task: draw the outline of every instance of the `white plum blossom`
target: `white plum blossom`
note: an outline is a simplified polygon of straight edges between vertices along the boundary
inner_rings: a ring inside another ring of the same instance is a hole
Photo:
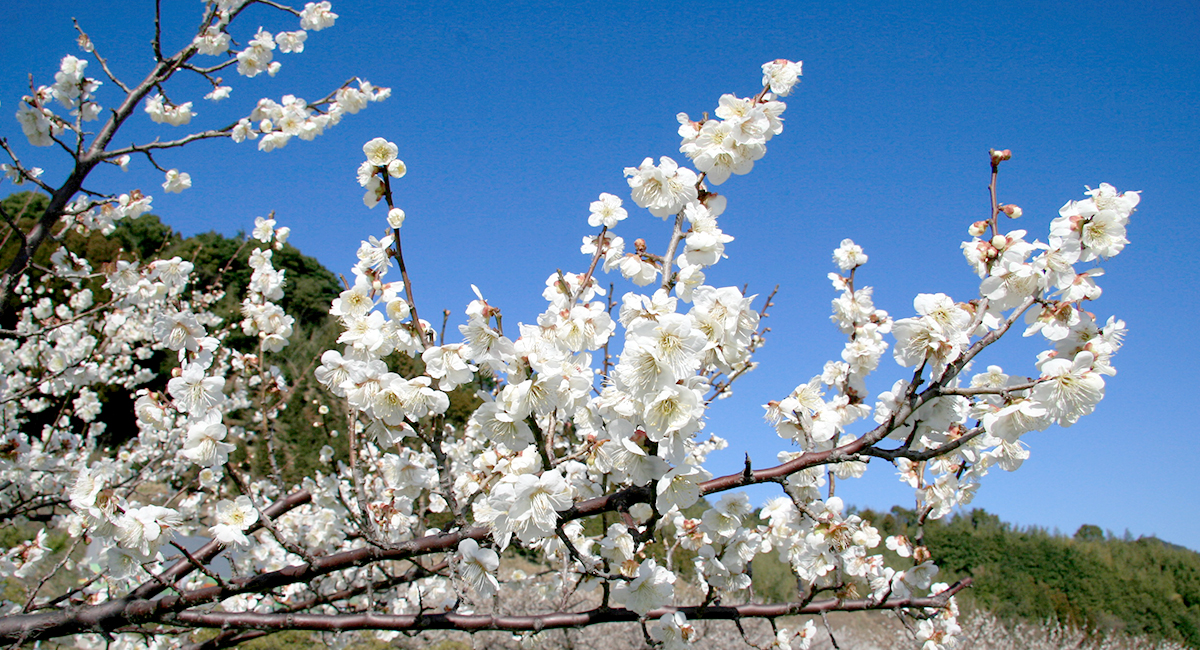
[[[227,86],[217,86],[203,97],[212,101],[220,101],[229,97],[233,87]]]
[[[225,400],[225,396],[223,392],[225,381],[223,377],[207,376],[203,367],[198,364],[188,364],[179,375],[168,382],[168,391],[182,410],[192,414],[205,414]]]
[[[306,3],[304,8],[301,13],[300,27],[305,30],[319,31],[333,25],[338,15],[331,11],[331,4],[328,0],[315,3],[313,2]]]
[[[230,36],[215,25],[211,25],[206,28],[204,32],[193,39],[193,42],[201,54],[212,55],[218,55],[228,50],[231,38]]]
[[[406,216],[404,211],[397,207],[393,207],[388,211],[387,222],[390,228],[400,229],[405,221]]]
[[[593,227],[603,226],[610,229],[614,228],[618,222],[628,217],[626,210],[621,207],[622,203],[619,197],[608,193],[602,193],[597,201],[593,201],[590,206],[591,213],[588,220],[588,224]]]
[[[686,204],[697,199],[697,175],[689,169],[680,167],[673,159],[664,156],[660,160],[660,165],[654,166],[652,158],[646,158],[638,168],[625,168],[634,201],[639,207],[648,208],[653,215],[664,219],[681,211]]]
[[[238,73],[244,76],[253,77],[263,72],[270,72],[273,56],[273,51],[276,47],[276,43],[272,34],[261,29],[249,43],[246,48],[236,54]]]
[[[862,247],[856,244],[849,238],[843,240],[838,248],[834,252],[834,261],[843,272],[848,271],[863,265],[868,261],[868,257],[863,251]]]
[[[162,186],[167,193],[180,193],[184,190],[190,188],[192,183],[190,175],[185,172],[180,172],[175,169],[171,169],[165,174],[166,179]]]
[[[694,627],[688,623],[686,616],[681,612],[669,612],[662,615],[659,619],[648,626],[648,631],[650,638],[661,644],[664,650],[681,650],[688,647],[698,635]]]
[[[397,158],[398,152],[398,146],[382,138],[377,137],[367,142],[363,147],[363,151],[367,158],[367,162],[377,167],[385,167]]]
[[[257,240],[263,243],[270,243],[274,233],[275,220],[261,217],[255,217],[255,226],[252,232],[252,237]]]
[[[207,334],[206,329],[201,325],[197,316],[190,311],[167,310],[155,323],[155,333],[168,349],[179,351],[184,349],[194,352],[198,352],[200,348],[200,342]]]
[[[613,590],[613,597],[627,608],[641,615],[663,606],[670,604],[674,591],[675,574],[664,567],[660,567],[654,559],[647,559],[640,564],[636,575],[632,581],[619,583]]]
[[[1099,257],[1107,259],[1119,253],[1128,242],[1125,228],[1129,218],[1140,200],[1140,194],[1136,192],[1118,193],[1114,187],[1104,182],[1098,188],[1087,191],[1091,198],[1081,201],[1070,201],[1060,209],[1060,217],[1052,221],[1050,242],[1053,247],[1069,241],[1078,242],[1081,248],[1080,261],[1087,262]]]
[[[151,120],[157,123],[165,123],[175,127],[188,124],[195,115],[192,110],[192,103],[188,102],[181,105],[171,105],[161,94],[157,94],[146,99],[145,112],[150,116]]]
[[[763,77],[762,84],[770,88],[771,92],[781,96],[788,96],[799,79],[802,73],[802,62],[794,62],[782,59],[777,60],[762,64]]]
[[[232,444],[224,442],[227,434],[227,427],[221,422],[220,413],[214,409],[195,421],[189,428],[184,446],[181,452],[182,455],[198,465],[211,468],[225,464],[228,458],[228,454],[237,447]]]
[[[458,564],[458,571],[464,580],[481,598],[487,598],[495,594],[499,587],[495,574],[499,567],[499,556],[495,551],[485,548],[481,548],[476,540],[467,538],[461,541],[458,546],[458,553],[460,557]]]
[[[570,486],[558,470],[551,470],[538,477],[524,475],[518,478],[515,488],[515,498],[510,514],[517,528],[518,535],[525,541],[529,541],[536,537],[544,537],[552,535],[557,517],[556,511],[568,510],[572,503]]]
[[[304,49],[304,44],[307,37],[307,32],[302,30],[291,32],[280,32],[275,36],[275,40],[279,48],[281,53],[301,53]]]
[[[217,523],[209,529],[210,533],[216,541],[225,544],[233,544],[239,546],[246,546],[251,542],[246,534],[247,529],[259,520],[259,514],[248,496],[241,495],[234,501],[222,500],[217,503],[215,517]]]
[[[23,104],[18,109],[16,117],[21,126],[24,133],[31,145],[41,147],[54,145],[53,136],[60,134],[62,130],[61,123],[51,119],[54,115],[46,109]]]
[[[116,521],[117,530],[116,535],[121,546],[144,557],[152,555],[169,537],[173,528],[178,527],[181,522],[179,513],[173,509],[152,505],[126,509]]]
[[[1105,383],[1102,376],[1092,369],[1095,358],[1093,353],[1085,351],[1076,355],[1074,359],[1053,358],[1041,365],[1044,380],[1032,389],[1031,398],[1044,407],[1047,417],[1065,427],[1072,425],[1081,417],[1092,412],[1104,395]]]

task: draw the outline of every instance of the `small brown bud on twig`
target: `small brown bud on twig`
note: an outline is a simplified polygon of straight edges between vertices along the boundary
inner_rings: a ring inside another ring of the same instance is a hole
[[[931,552],[924,546],[917,546],[913,551],[913,559],[918,563],[922,563],[930,559],[931,559]]]
[[[1021,217],[1023,213],[1020,207],[1012,204],[1007,204],[999,207],[999,209],[1012,219],[1016,219]]]

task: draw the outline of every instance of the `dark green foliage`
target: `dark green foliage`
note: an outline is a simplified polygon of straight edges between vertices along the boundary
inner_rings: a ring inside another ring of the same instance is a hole
[[[760,553],[752,561],[751,567],[752,587],[756,600],[762,602],[795,602],[798,598],[798,582],[789,565],[779,559],[779,554],[774,551],[770,553]]]
[[[1200,554],[1150,537],[1133,540],[1118,539],[1091,525],[1083,525],[1073,537],[1052,534],[1040,528],[1019,529],[978,508],[945,520],[926,522],[923,539],[942,571],[937,579],[949,582],[971,575],[975,583],[966,596],[967,602],[1006,618],[1053,619],[1102,633],[1123,632],[1177,641],[1200,648]],[[881,534],[915,534],[916,513],[895,506],[889,513],[860,512],[879,527]]]
[[[1080,541],[1102,541],[1104,538],[1104,533],[1099,527],[1094,525],[1084,524],[1077,531],[1073,538]]]

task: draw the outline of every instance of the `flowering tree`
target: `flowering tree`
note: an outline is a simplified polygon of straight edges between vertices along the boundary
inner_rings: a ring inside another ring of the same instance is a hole
[[[1044,243],[1003,225],[1022,211],[997,200],[997,176],[1010,152],[991,150],[991,210],[972,225],[961,251],[981,280],[979,297],[918,294],[912,316],[896,319],[876,308],[858,273],[869,257],[848,238],[833,254],[833,322],[848,339],[839,356],[765,409],[784,442],[776,465],[715,477],[704,468],[707,455],[727,443],[703,431],[706,409],[752,368],[771,300],[707,285],[704,271],[724,258],[726,197],[713,189],[751,170],[783,128],[784,101],[800,77],[801,64],[779,59],[762,65],[762,88],[748,97],[722,95],[711,119],[679,115],[680,151],[695,171],[666,156],[625,169],[632,204],[674,225],[661,247],[615,235],[629,216],[624,199],[605,191],[590,205],[583,272],[550,272],[538,322],[504,329],[500,310],[477,290],[455,343],[421,317],[400,244],[405,215],[391,189],[406,173],[396,145],[380,137],[366,143],[358,175],[367,208],[386,205],[386,229],[361,244],[352,280],[329,309],[343,326],[338,348],[322,354],[314,377],[329,391],[323,408],[346,414],[347,459],[321,449],[325,470],[289,486],[272,459],[262,476],[229,461],[237,446],[259,440],[273,456],[278,413],[295,383],[272,362],[289,344],[295,322],[280,306],[285,278],[271,260],[289,232],[260,217],[252,231],[251,275],[239,322],[224,322],[212,309],[222,290],[195,284],[192,263],[178,258],[123,260],[101,270],[59,243],[69,231],[105,233],[149,210],[151,197],[137,190],[106,196],[82,189],[98,164],[124,165],[202,139],[256,140],[264,152],[316,135],[389,92],[355,80],[317,101],[263,99],[236,124],[117,148],[113,136],[139,110],[155,122],[184,127],[194,118],[193,103],[168,99],[168,81],[194,73],[212,83],[211,101],[231,95],[216,74],[229,67],[246,77],[278,69],[275,53],[301,52],[307,35],[335,23],[328,1],[295,9],[265,0],[209,2],[192,43],[168,57],[154,40],[155,68],[137,85],[120,81],[84,32],[78,42],[91,59],[65,56],[54,82],[24,97],[16,116],[32,145],[62,148],[75,164],[57,188],[4,143],[7,177],[49,193],[50,203],[34,221],[3,212],[11,255],[0,277],[3,436],[0,440],[0,514],[24,535],[0,557],[5,573],[24,581],[21,597],[4,603],[0,642],[17,643],[74,635],[81,646],[171,644],[218,649],[281,630],[372,631],[383,639],[426,630],[537,632],[618,622],[636,623],[646,643],[677,649],[697,640],[699,620],[770,620],[774,647],[808,647],[817,631],[813,618],[779,618],[874,609],[900,611],[925,649],[955,647],[955,594],[968,583],[936,583],[937,566],[919,539],[886,538],[832,496],[833,480],[860,477],[872,457],[892,463],[915,492],[921,518],[940,518],[970,497],[993,466],[1012,471],[1027,455],[1020,436],[1056,424],[1067,427],[1096,408],[1124,331],[1121,320],[1098,321],[1083,305],[1098,296],[1099,268],[1076,268],[1120,252],[1138,196],[1104,184],[1062,207]],[[1049,343],[1028,378],[971,363],[1021,320]],[[298,17],[300,30],[272,34],[259,27],[241,51],[230,50],[238,14],[256,2]],[[763,603],[754,590],[750,566],[762,554],[786,564],[798,585],[794,600]],[[118,387],[134,400],[138,428],[105,449],[100,387]],[[84,125],[100,117],[100,81],[84,76],[91,60],[99,64],[119,99],[95,134]],[[450,390],[475,389],[482,401],[464,424],[447,421]],[[902,376],[874,398],[865,385],[890,348]],[[758,511],[737,487],[776,483],[780,495]],[[164,390],[147,389],[164,352],[174,368]],[[190,187],[188,173],[161,167],[167,193]],[[235,328],[258,341],[248,353],[227,343]],[[69,548],[54,556],[49,539],[65,533]],[[501,566],[519,547],[525,569]]]

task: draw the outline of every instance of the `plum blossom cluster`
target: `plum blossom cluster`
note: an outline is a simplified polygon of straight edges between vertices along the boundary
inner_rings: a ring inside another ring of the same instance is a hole
[[[325,129],[338,124],[344,115],[357,113],[369,102],[380,101],[390,97],[390,89],[376,87],[365,81],[359,81],[357,87],[348,85],[337,90],[334,101],[323,101],[324,107],[318,111],[319,107],[293,95],[285,95],[279,103],[266,98],[261,99],[249,116],[240,120],[231,130],[230,136],[236,143],[261,138],[257,144],[260,151],[270,151],[284,147],[293,136],[307,142],[323,134]]]
[[[81,122],[97,120],[102,107],[92,99],[103,82],[84,76],[89,61],[68,55],[61,60],[59,72],[55,76],[55,83],[50,86],[40,86],[32,95],[24,97],[16,116],[26,137],[32,145],[41,147],[53,145],[55,138],[63,134],[65,130],[79,131]],[[54,113],[51,107],[51,100],[57,101],[74,119],[68,120]]]
[[[378,137],[365,143],[357,177],[366,207],[388,206],[378,234],[361,243],[351,277],[329,309],[340,325],[336,349],[322,351],[313,374],[345,421],[346,455],[314,450],[321,467],[294,487],[247,471],[236,454],[270,441],[292,384],[274,361],[290,344],[298,323],[281,306],[287,278],[274,259],[291,233],[271,216],[256,218],[240,320],[215,315],[222,290],[197,286],[191,261],[122,259],[101,269],[61,247],[42,278],[23,271],[13,285],[15,328],[0,340],[0,511],[28,516],[43,510],[90,554],[73,565],[84,585],[61,601],[28,597],[64,620],[61,629],[123,629],[146,622],[214,628],[214,645],[231,645],[303,619],[319,630],[373,629],[383,641],[430,623],[521,632],[615,621],[636,622],[648,641],[666,648],[686,648],[703,636],[699,619],[810,614],[832,609],[903,609],[914,615],[913,640],[926,650],[955,648],[960,631],[953,596],[966,585],[937,583],[937,564],[917,539],[886,537],[832,494],[835,482],[863,475],[871,458],[890,462],[914,490],[922,518],[940,517],[971,498],[992,466],[1015,470],[1029,453],[1020,437],[1053,424],[1069,426],[1096,408],[1125,330],[1120,320],[1098,324],[1085,302],[1099,298],[1099,269],[1075,266],[1119,254],[1139,195],[1104,185],[1062,208],[1045,243],[1000,228],[1000,215],[1017,218],[1021,208],[993,203],[990,218],[972,225],[962,251],[981,279],[979,295],[961,302],[941,293],[917,295],[912,316],[896,319],[874,305],[873,290],[859,282],[868,254],[848,238],[834,252],[832,322],[847,339],[839,355],[783,398],[766,404],[766,419],[786,442],[775,466],[713,477],[706,457],[728,443],[709,429],[707,412],[754,363],[770,299],[708,284],[706,270],[723,260],[732,238],[717,225],[729,202],[710,188],[751,170],[782,127],[783,101],[799,80],[801,64],[779,59],[762,65],[762,89],[748,98],[722,94],[711,119],[678,118],[686,166],[665,155],[625,169],[631,207],[607,191],[589,206],[586,268],[547,273],[543,312],[516,324],[478,290],[449,339],[420,316],[400,243],[404,215],[392,188],[407,172],[397,144]],[[293,96],[260,101],[246,119],[209,137],[258,140],[265,151],[312,136],[389,92],[360,81],[311,104]],[[298,32],[257,32],[238,53],[226,28],[243,3],[216,0],[184,55],[222,56],[245,77],[279,69],[274,53],[302,52],[308,31],[329,27],[337,18],[327,1],[304,6]],[[82,76],[83,61],[64,62],[55,84],[26,99],[18,116],[33,144],[77,130],[96,85]],[[142,192],[99,197],[67,189],[51,222],[60,232],[105,233],[151,209]],[[974,359],[1020,320],[1050,343],[1028,377],[971,369]],[[526,579],[503,565],[514,546],[546,571],[557,598],[531,617],[505,617],[500,596]],[[802,591],[797,603],[753,604],[751,565],[769,552],[789,567]],[[104,396],[116,387],[131,397],[137,432],[115,450],[105,450]],[[22,578],[46,574],[50,549],[43,534],[0,553],[0,565]],[[156,122],[185,126],[195,117],[191,103],[173,104],[154,81],[135,102]],[[5,606],[0,641],[55,628],[16,602]],[[798,627],[774,629],[774,647],[809,648],[817,629],[809,619]],[[889,349],[905,378],[872,397],[866,377],[880,370]],[[759,509],[738,488],[759,483],[779,484],[783,494]],[[637,218],[632,205],[664,221],[662,254],[650,250],[657,219]],[[135,146],[105,154],[115,165],[151,150]],[[74,125],[43,107],[52,98],[76,112]],[[163,189],[178,192],[191,178],[172,168]],[[229,344],[234,328],[256,343],[248,353]],[[622,291],[604,289],[597,273],[620,273]],[[187,551],[185,536],[210,537],[201,550]],[[577,594],[590,594],[591,610],[570,610]],[[626,251],[622,228],[645,228]],[[85,626],[70,618],[79,612],[103,619]],[[221,552],[230,560],[227,574],[211,565]],[[126,635],[119,642],[140,648],[141,637]],[[213,100],[229,95],[213,78]],[[79,637],[86,648],[108,639]],[[163,362],[171,376],[154,381]]]
[[[767,416],[782,437],[797,441],[805,451],[831,451],[846,448],[862,448],[863,456],[848,456],[830,469],[841,479],[862,471],[864,456],[878,456],[896,464],[901,480],[913,487],[922,510],[934,519],[971,500],[982,479],[994,465],[1012,472],[1030,455],[1020,436],[1057,424],[1066,428],[1093,411],[1104,395],[1104,377],[1116,374],[1110,359],[1121,348],[1125,323],[1113,317],[1101,324],[1084,304],[1100,296],[1098,268],[1078,269],[1076,265],[1117,254],[1126,243],[1125,226],[1140,198],[1137,192],[1121,193],[1104,183],[1085,200],[1068,202],[1050,225],[1048,241],[1027,240],[1024,229],[1000,233],[998,215],[1021,216],[1019,206],[994,206],[993,219],[972,225],[973,239],[961,245],[967,260],[981,277],[979,298],[959,303],[944,294],[919,294],[914,301],[915,316],[894,321],[872,304],[870,287],[855,288],[855,272],[868,257],[848,239],[834,254],[835,262],[848,276],[830,274],[841,296],[833,301],[834,321],[849,337],[840,360],[828,363],[822,375],[798,387],[787,398],[767,405]],[[975,355],[1023,318],[1027,337],[1040,333],[1050,346],[1035,359],[1036,373],[1026,376],[1009,375],[998,365],[964,378]],[[924,389],[910,379],[900,379],[870,407],[865,390],[864,375],[876,369],[888,346],[881,335],[890,331],[894,338],[893,356],[898,364],[928,374],[931,384]],[[872,415],[879,427],[869,435],[855,437],[846,433],[846,425]],[[865,447],[883,433],[898,446],[886,451]]]
[[[47,571],[78,570],[84,577],[72,600],[75,605],[103,603],[115,589],[158,573],[182,536],[210,533],[223,544],[247,545],[246,533],[261,520],[248,494],[262,504],[264,487],[251,482],[235,501],[216,499],[227,491],[224,474],[236,441],[251,440],[256,433],[234,424],[254,404],[259,423],[268,428],[288,387],[280,369],[266,362],[265,355],[281,351],[292,334],[294,321],[280,306],[285,273],[272,267],[271,254],[283,247],[289,231],[260,218],[254,237],[266,246],[250,254],[253,272],[243,306],[242,333],[258,339],[257,354],[243,354],[227,347],[227,337],[237,324],[213,313],[224,291],[193,284],[193,264],[178,257],[142,260],[130,253],[101,268],[59,243],[71,231],[83,236],[112,234],[118,223],[150,212],[152,197],[138,190],[107,196],[81,191],[83,177],[73,177],[56,189],[39,180],[41,168],[24,166],[10,149],[13,160],[2,169],[15,182],[32,181],[51,194],[49,205],[29,232],[5,241],[17,252],[3,274],[4,329],[0,339],[0,413],[5,425],[0,440],[0,510],[6,519],[47,521],[74,540],[70,550],[89,548],[88,553],[47,568],[47,530],[0,553],[4,575],[29,576],[32,585]],[[210,2],[198,40],[170,58],[156,52],[159,64],[142,83],[121,83],[84,33],[78,40],[123,94],[104,128],[85,131],[81,124],[102,116],[96,94],[102,83],[85,75],[90,61],[69,55],[62,59],[53,85],[39,87],[21,103],[15,117],[32,146],[62,145],[84,170],[104,161],[126,169],[132,156],[157,154],[203,137],[238,137],[237,129],[199,131],[177,141],[113,147],[112,137],[140,106],[153,122],[184,127],[196,117],[192,102],[175,103],[167,98],[168,82],[196,54],[221,55],[232,41],[227,30],[238,9],[254,2]],[[359,81],[312,105],[286,95],[282,106],[264,99],[255,110],[257,133],[274,137],[276,148],[294,134],[308,140],[345,115],[387,96],[387,91]],[[337,18],[326,1],[297,10],[303,29],[322,30]],[[110,430],[114,415],[113,394],[128,396],[130,430]],[[305,31],[279,33],[274,41],[283,52],[302,52]],[[162,188],[175,193],[192,185],[189,174],[170,169]],[[157,380],[164,362],[174,366],[171,376]],[[206,71],[189,67],[212,81],[219,65]],[[169,499],[156,492],[165,485],[176,493]],[[4,603],[5,615],[23,611]],[[250,47],[266,47],[260,37]]]
[[[683,112],[677,116],[682,143],[680,150],[701,173],[682,167],[673,159],[663,155],[656,166],[652,158],[647,158],[637,167],[625,168],[634,203],[663,219],[675,215],[678,230],[685,219],[689,229],[683,235],[683,251],[674,259],[676,238],[664,258],[648,253],[643,240],[635,241],[634,252],[625,253],[623,239],[619,237],[585,239],[584,253],[603,249],[605,271],[619,269],[623,276],[640,286],[649,285],[662,273],[664,286],[678,283],[683,288],[677,295],[689,301],[692,290],[706,282],[703,269],[713,265],[724,256],[725,245],[734,239],[718,228],[717,219],[725,210],[726,198],[708,190],[705,184],[720,185],[729,179],[731,174],[742,175],[750,172],[754,163],[766,154],[766,141],[782,132],[782,114],[787,106],[775,96],[788,94],[797,80],[801,65],[781,60],[764,65],[764,89],[753,98],[741,98],[731,94],[722,95],[715,111],[716,118],[693,121]],[[589,224],[612,228],[625,214],[617,198],[605,193],[593,206]],[[672,277],[671,264],[679,264],[678,277]],[[783,73],[774,70],[782,65]]]
[[[163,83],[182,68],[199,73],[214,87],[204,98],[219,101],[229,97],[233,90],[214,73],[233,64],[241,76],[253,77],[264,71],[273,77],[282,66],[273,53],[302,53],[308,32],[332,26],[337,16],[328,2],[308,3],[303,10],[290,10],[300,18],[300,30],[271,33],[260,27],[242,51],[230,51],[233,40],[228,30],[238,11],[256,1],[224,0],[209,4],[200,33],[177,56],[162,60],[164,68],[133,89],[117,80],[110,69],[103,70],[118,87],[129,92],[135,101],[113,111],[112,123],[117,126],[130,116],[138,99],[142,100],[143,111],[153,122],[177,127],[189,125],[198,114],[191,101],[175,103],[166,96]],[[237,142],[257,140],[260,151],[271,151],[285,146],[293,136],[310,141],[341,121],[344,115],[357,113],[369,103],[389,98],[391,91],[361,80],[346,84],[323,99],[312,102],[287,94],[278,102],[265,98],[233,126],[217,130],[202,131],[169,144],[134,145],[116,149],[99,148],[101,159],[126,169],[131,154],[149,154],[155,150],[184,144],[194,138],[225,136]],[[53,85],[38,87],[32,94],[24,97],[16,116],[28,141],[35,146],[49,146],[69,134],[81,144],[88,135],[81,123],[99,119],[102,109],[95,96],[103,82],[84,75],[90,61],[69,55],[63,57]],[[190,174],[171,168],[162,187],[168,192],[180,192],[192,186]],[[21,180],[36,177],[40,170],[25,170],[16,160],[14,165],[5,165],[5,172]],[[223,57],[226,62],[203,68],[190,64],[196,55]],[[95,44],[83,33],[79,42],[85,53],[95,53]],[[66,116],[58,115],[52,107],[55,101],[70,113]],[[103,137],[111,138],[116,128],[108,128]]]
[[[70,489],[72,513],[66,524],[77,535],[84,534],[105,548],[98,564],[114,581],[139,577],[161,559],[161,549],[179,534],[195,530],[204,508],[213,506],[202,492],[193,493],[175,507],[141,503],[138,497],[117,488],[137,476],[138,466],[159,466],[175,474],[199,473],[200,485],[212,489],[220,483],[237,437],[246,438],[246,433],[226,425],[227,414],[248,407],[253,389],[275,394],[287,387],[278,369],[266,366],[250,355],[237,355],[221,344],[230,329],[209,311],[219,295],[187,291],[193,264],[176,258],[141,265],[119,261],[104,286],[124,309],[109,316],[119,318],[119,329],[106,322],[90,323],[112,338],[104,348],[110,355],[114,343],[132,344],[145,351],[175,350],[180,365],[176,376],[168,381],[165,394],[139,390],[134,409],[140,434],[120,462],[105,460],[91,464],[85,459],[94,452],[98,433],[93,426],[77,444],[84,453]],[[270,300],[282,299],[282,272],[270,268],[270,250],[257,249],[251,256],[254,273],[242,309],[248,316],[241,326],[247,334],[258,335],[260,354],[281,349],[290,335],[292,318]],[[244,494],[233,507],[224,501],[215,504],[217,522],[212,534],[223,543],[247,544],[244,531],[259,516]],[[89,393],[85,387],[76,401],[75,419],[94,420],[100,408],[83,400]],[[123,381],[131,388],[153,377],[145,367],[125,368]],[[65,418],[58,426],[70,432],[73,418]]]
[[[46,276],[55,282],[18,284],[17,325],[0,347],[4,378],[0,390],[6,427],[0,471],[3,481],[0,502],[9,513],[45,507],[45,501],[25,499],[21,494],[69,495],[70,512],[57,518],[59,527],[76,537],[93,541],[93,567],[115,583],[139,576],[161,559],[160,550],[178,534],[193,530],[205,501],[203,493],[193,493],[171,507],[151,502],[128,488],[140,478],[186,475],[189,465],[203,467],[201,483],[213,484],[233,449],[222,415],[247,404],[245,381],[234,379],[233,393],[225,393],[231,358],[220,342],[229,331],[210,310],[220,294],[189,288],[193,264],[177,257],[146,262],[119,261],[105,272],[94,272],[87,261],[62,248],[52,254],[53,267]],[[139,431],[114,458],[99,453],[107,429],[98,392],[117,388],[130,392]],[[138,388],[156,377],[149,360],[163,351],[178,355],[179,374],[168,382],[166,394]],[[44,536],[23,548],[17,568],[29,570],[44,553]],[[29,420],[47,412],[58,413],[38,430],[30,431]],[[97,598],[104,593],[102,583],[85,593]]]
[[[827,478],[823,463],[788,475],[788,495],[762,512],[769,525],[751,525],[755,509],[744,494],[727,495],[697,520],[682,514],[713,488],[703,460],[726,441],[704,431],[707,404],[729,389],[724,382],[752,368],[751,354],[761,341],[760,313],[738,288],[707,286],[701,269],[719,262],[729,238],[715,225],[727,201],[706,188],[706,177],[665,158],[626,170],[634,203],[660,218],[676,217],[667,256],[655,256],[639,237],[635,253],[624,254],[622,239],[611,233],[630,217],[620,198],[607,192],[591,205],[589,224],[602,230],[582,247],[594,260],[586,273],[556,272],[545,280],[547,308],[533,324],[517,323],[515,339],[505,335],[500,310],[479,293],[467,307],[460,342],[437,344],[415,312],[408,281],[386,281],[396,262],[403,268],[399,228],[389,214],[389,234],[362,242],[353,286],[344,291],[330,311],[344,322],[343,349],[325,352],[316,377],[353,409],[363,472],[379,464],[413,466],[415,497],[397,501],[395,487],[372,493],[370,476],[349,477],[369,502],[359,508],[378,544],[411,541],[416,504],[425,501],[432,510],[485,525],[496,551],[517,544],[542,553],[550,565],[565,564],[587,579],[605,582],[612,602],[643,616],[674,605],[678,568],[646,556],[648,542],[658,537],[694,552],[695,573],[703,588],[735,598],[750,587],[749,564],[758,553],[776,551],[814,591],[837,579],[846,597],[863,596],[877,602],[929,593],[937,570],[926,556],[907,570],[887,567],[876,549],[883,540],[869,523],[843,513],[840,499],[820,499]],[[781,433],[810,452],[829,451],[854,439],[846,427],[870,415],[863,378],[879,366],[893,322],[872,305],[870,288],[854,289],[852,272],[868,259],[849,239],[835,254],[841,269],[852,274],[834,280],[845,295],[835,303],[835,323],[852,338],[841,359],[772,410]],[[749,101],[726,95],[709,129],[738,130],[742,155],[761,159],[767,138],[780,132],[783,106],[769,90]],[[396,145],[381,138],[367,142],[358,175],[368,207],[384,201],[394,211],[390,180],[404,175]],[[473,539],[459,542],[453,559],[466,596],[480,606],[497,592],[494,556]],[[614,491],[645,495],[599,535],[587,535],[572,514],[586,501]],[[448,392],[467,385],[492,387],[478,392],[481,403],[460,431],[445,425]],[[695,636],[685,614],[678,612],[657,617],[647,630],[653,639],[676,648]],[[593,273],[617,269],[639,287],[664,277],[654,294],[627,293],[618,300],[607,297]],[[407,379],[390,370],[385,358],[396,351],[422,357],[424,373]],[[843,479],[863,473],[864,461],[836,463],[831,470]],[[808,627],[781,637],[801,644],[813,635]],[[939,637],[952,646],[952,617]],[[683,149],[701,155],[689,133]],[[452,592],[458,583],[451,580],[434,593]],[[823,386],[838,393],[826,402]],[[786,451],[784,463],[802,455]]]

